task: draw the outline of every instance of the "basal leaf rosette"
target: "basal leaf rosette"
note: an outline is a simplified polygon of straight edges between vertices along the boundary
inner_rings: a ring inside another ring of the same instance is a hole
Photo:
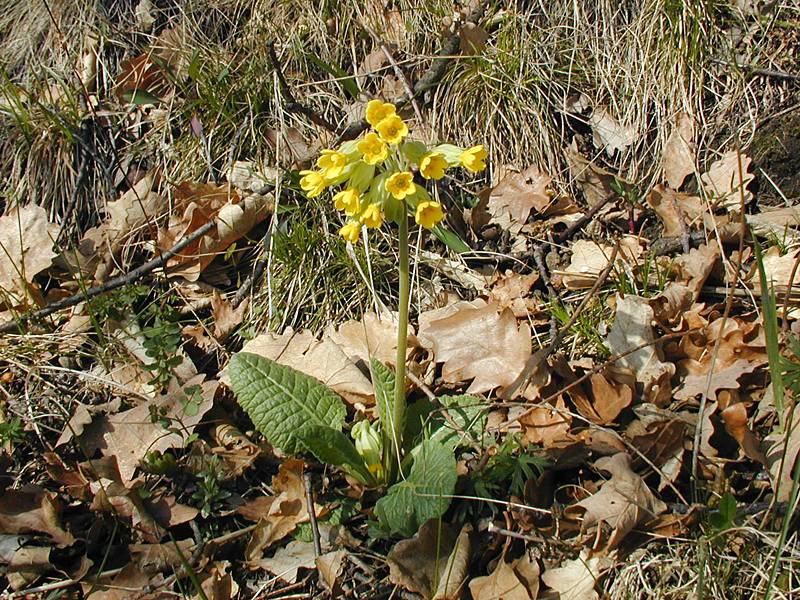
[[[444,207],[430,196],[425,183],[442,179],[450,168],[460,167],[474,174],[482,171],[486,165],[487,152],[482,144],[464,149],[448,143],[429,147],[421,141],[409,138],[409,129],[392,104],[373,99],[367,104],[365,118],[372,128],[361,139],[344,142],[339,148],[322,150],[314,170],[301,171],[300,187],[308,198],[314,198],[329,190],[333,191],[334,207],[345,215],[345,223],[339,230],[340,235],[349,242],[357,243],[362,226],[377,228],[387,221],[398,223],[402,219],[412,215],[416,223],[428,229],[435,227],[445,216]]]

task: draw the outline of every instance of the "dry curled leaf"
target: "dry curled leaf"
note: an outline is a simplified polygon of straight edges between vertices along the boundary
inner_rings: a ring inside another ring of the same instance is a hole
[[[611,473],[611,479],[605,482],[599,492],[566,509],[570,515],[576,515],[585,510],[581,527],[585,531],[595,526],[593,549],[611,550],[617,546],[625,536],[639,524],[654,518],[666,509],[666,505],[654,496],[642,478],[631,470],[631,457],[626,453],[618,453],[610,457],[604,457],[595,461],[595,468]]]
[[[742,201],[746,206],[752,199],[752,193],[746,189],[756,176],[748,172],[751,160],[748,156],[734,151],[729,151],[711,165],[708,171],[700,177],[707,192],[714,202],[727,209],[736,212],[740,212]]]
[[[659,350],[656,345],[652,324],[654,313],[647,299],[630,295],[617,299],[617,309],[614,323],[605,343],[613,355],[621,354],[643,345],[645,346],[628,354],[617,361],[617,365],[632,370],[637,382],[642,385],[645,399],[650,402],[661,404],[668,402],[671,396],[670,379],[675,371],[675,365],[661,360]]]
[[[442,376],[445,381],[455,383],[472,380],[466,393],[478,393],[509,386],[523,370],[531,353],[531,334],[527,323],[518,324],[511,310],[500,308],[494,304],[478,301],[474,303],[458,303],[458,307],[447,316],[437,319],[431,315],[420,314],[419,337],[423,345],[432,349],[435,361],[443,363]]]
[[[608,155],[612,155],[617,151],[622,151],[638,139],[638,134],[632,127],[623,125],[615,118],[603,107],[597,106],[593,110],[588,122],[593,132],[593,140],[596,147],[605,149]]]
[[[687,113],[679,113],[676,124],[666,142],[663,153],[663,163],[664,176],[670,188],[676,190],[680,188],[687,176],[695,172],[695,155],[696,151],[694,125],[692,118]]]
[[[611,561],[603,556],[592,556],[588,549],[584,549],[578,558],[565,561],[562,566],[546,570],[542,576],[542,581],[553,590],[558,593],[557,600],[598,600],[599,597],[595,589],[602,572],[611,566]]]
[[[517,234],[526,223],[532,210],[538,213],[544,212],[551,203],[552,197],[548,187],[552,179],[549,175],[540,171],[536,165],[532,165],[522,172],[509,172],[490,193],[487,208],[493,222],[508,230],[513,234]]]
[[[37,486],[27,486],[20,489],[12,490],[6,490],[0,498],[0,530],[4,533],[25,533],[36,532],[48,534],[59,547],[71,545],[74,541],[74,537],[62,528],[60,521],[61,506],[55,495]]]
[[[58,226],[48,222],[47,215],[44,209],[34,204],[13,208],[0,218],[0,288],[4,292],[2,300],[14,304],[18,302],[29,303],[32,291],[38,297],[38,287],[35,291],[31,286],[34,277],[52,264],[56,254],[52,249],[59,230]]]
[[[424,524],[413,538],[399,542],[394,546],[387,556],[390,572],[389,578],[394,583],[410,591],[420,594],[427,600],[455,600],[459,597],[469,560],[470,549],[469,534],[471,528],[468,524],[460,528],[431,519]]]
[[[510,563],[506,563],[504,559],[500,559],[495,569],[490,575],[473,579],[469,585],[473,600],[534,600],[538,597],[540,569],[537,563],[526,554]]]
[[[673,396],[679,400],[686,400],[705,393],[712,399],[716,399],[718,391],[724,389],[739,389],[738,379],[745,374],[751,373],[760,366],[745,359],[741,359],[721,370],[716,370],[710,374],[691,374],[684,379],[683,386],[676,389]]]

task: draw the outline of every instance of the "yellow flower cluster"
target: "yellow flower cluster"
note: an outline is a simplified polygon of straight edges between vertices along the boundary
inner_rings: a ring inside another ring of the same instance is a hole
[[[340,190],[332,196],[336,209],[344,213],[348,219],[339,232],[344,239],[354,243],[358,241],[361,227],[378,228],[387,220],[396,222],[412,213],[417,223],[426,228],[434,228],[444,217],[444,210],[440,203],[433,200],[424,186],[414,182],[416,172],[423,180],[438,180],[443,178],[448,168],[460,166],[473,173],[481,172],[486,166],[487,151],[480,145],[465,149],[449,144],[443,144],[430,148],[420,141],[408,139],[409,128],[397,113],[395,105],[372,99],[366,106],[366,119],[372,128],[362,139],[345,142],[337,150],[323,149],[316,163],[317,169],[301,171],[300,187],[309,198],[317,197],[331,187],[340,186]]]

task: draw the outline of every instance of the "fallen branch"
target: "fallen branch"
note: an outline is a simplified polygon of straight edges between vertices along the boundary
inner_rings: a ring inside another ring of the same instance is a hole
[[[175,256],[182,250],[217,226],[215,221],[210,221],[176,244],[168,250],[162,253],[158,257],[147,262],[126,274],[112,279],[103,284],[93,287],[53,303],[41,309],[27,315],[23,315],[19,321],[9,321],[0,325],[0,333],[11,333],[29,321],[42,319],[60,310],[71,307],[99,295],[115,290],[131,283],[150,273],[156,269],[165,265],[168,260]]]
[[[333,133],[338,133],[338,128],[312,109],[297,101],[293,94],[289,85],[284,76],[274,47],[274,42],[268,43],[268,54],[271,62],[279,81],[282,95],[286,102],[285,109],[289,112],[299,113],[304,115],[317,125]]]

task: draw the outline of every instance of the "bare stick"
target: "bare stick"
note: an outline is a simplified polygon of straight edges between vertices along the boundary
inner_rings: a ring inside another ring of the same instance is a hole
[[[274,43],[270,42],[267,47],[270,60],[279,80],[282,94],[286,102],[286,111],[300,113],[304,115],[317,125],[333,133],[338,133],[338,128],[323,117],[319,115],[312,109],[298,102],[294,96],[284,76],[274,47]]]
[[[307,505],[307,509],[311,526],[313,538],[315,558],[321,556],[322,552],[319,525],[318,525],[314,502],[314,493],[312,485],[311,473],[305,472],[304,476],[305,492]]]
[[[164,266],[169,259],[175,256],[182,250],[217,226],[215,221],[210,221],[179,242],[156,258],[143,264],[130,272],[112,279],[103,284],[96,286],[53,303],[28,315],[23,315],[19,321],[9,321],[0,325],[0,333],[8,333],[12,332],[25,322],[43,318],[65,308],[69,308],[98,295],[117,289],[131,283],[148,274],[158,268]]]

